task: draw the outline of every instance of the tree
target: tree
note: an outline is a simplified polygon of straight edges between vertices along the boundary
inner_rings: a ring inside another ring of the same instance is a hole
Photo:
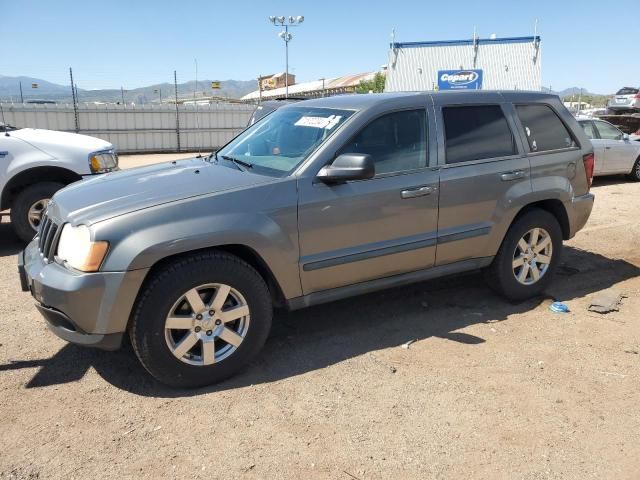
[[[358,93],[371,93],[369,92],[378,93],[384,92],[386,76],[380,72],[377,72],[372,80],[361,80],[355,91]]]

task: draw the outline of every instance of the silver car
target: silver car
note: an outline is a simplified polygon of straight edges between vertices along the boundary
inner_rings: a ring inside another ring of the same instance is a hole
[[[640,111],[640,88],[628,87],[624,87],[617,92],[614,97],[611,98],[608,104],[609,109],[616,113],[622,113],[626,111]]]
[[[591,119],[578,120],[594,147],[595,159],[594,175],[626,174],[630,180],[640,181],[640,142],[631,140],[629,136],[610,123],[603,120]]]

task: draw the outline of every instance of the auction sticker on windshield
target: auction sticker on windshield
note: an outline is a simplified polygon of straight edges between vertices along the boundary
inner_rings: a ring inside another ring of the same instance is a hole
[[[328,117],[306,116],[301,117],[294,125],[299,126],[310,127],[314,128],[331,129],[338,123],[342,117],[340,116],[332,115]]]

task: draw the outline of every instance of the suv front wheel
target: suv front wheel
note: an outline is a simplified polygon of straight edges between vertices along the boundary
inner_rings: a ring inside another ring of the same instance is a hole
[[[198,387],[218,382],[234,374],[259,353],[270,331],[272,316],[271,298],[264,280],[249,264],[234,256],[220,252],[206,252],[181,258],[168,264],[154,272],[140,293],[129,329],[132,345],[143,366],[160,382],[176,387]]]
[[[520,301],[540,295],[550,283],[559,261],[562,248],[562,233],[559,223],[551,213],[541,209],[531,209],[518,218],[511,226],[506,235],[498,253],[487,271],[489,284],[494,289],[512,301]]]
[[[40,225],[42,216],[50,200],[56,192],[65,186],[57,182],[42,182],[25,187],[15,198],[11,207],[11,222],[14,230],[21,239],[26,242],[30,241],[36,234]]]

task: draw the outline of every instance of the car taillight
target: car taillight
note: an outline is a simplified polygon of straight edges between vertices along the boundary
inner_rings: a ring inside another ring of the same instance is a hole
[[[637,94],[633,97],[636,99],[640,99],[640,94]]]
[[[588,185],[590,190],[592,183],[593,179],[594,165],[595,160],[594,153],[590,153],[583,156],[584,167]]]

